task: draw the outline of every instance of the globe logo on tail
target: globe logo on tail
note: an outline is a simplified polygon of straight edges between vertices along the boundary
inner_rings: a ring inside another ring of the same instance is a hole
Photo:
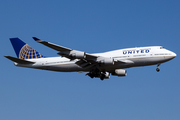
[[[31,59],[42,58],[43,56],[34,49],[32,48],[27,44],[25,44],[21,49],[19,53],[19,58],[22,59]]]

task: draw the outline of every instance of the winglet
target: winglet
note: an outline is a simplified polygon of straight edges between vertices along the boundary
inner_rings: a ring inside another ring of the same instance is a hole
[[[36,37],[31,37],[37,42],[42,42],[42,40],[40,40],[40,39]]]

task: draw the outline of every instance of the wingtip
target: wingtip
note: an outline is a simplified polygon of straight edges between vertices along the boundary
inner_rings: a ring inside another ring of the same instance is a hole
[[[41,42],[41,40],[40,39],[36,37],[31,37],[37,42]]]

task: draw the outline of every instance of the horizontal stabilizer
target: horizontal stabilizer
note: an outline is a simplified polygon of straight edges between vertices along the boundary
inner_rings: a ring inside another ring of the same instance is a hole
[[[9,56],[3,56],[5,57],[12,61],[13,61],[20,64],[32,64],[36,62],[33,62],[21,59]]]

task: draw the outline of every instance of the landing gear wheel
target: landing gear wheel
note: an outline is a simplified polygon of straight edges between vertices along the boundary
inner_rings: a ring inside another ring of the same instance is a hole
[[[85,74],[92,78],[94,78],[95,77],[93,73],[89,73]]]
[[[105,78],[103,74],[100,78],[101,80],[105,80],[103,79]]]
[[[101,74],[100,77],[101,80],[104,80],[105,76],[104,74]]]
[[[158,72],[161,70],[158,68],[155,70]]]
[[[160,64],[157,64],[157,66],[156,71],[159,72],[161,70],[159,68]]]

